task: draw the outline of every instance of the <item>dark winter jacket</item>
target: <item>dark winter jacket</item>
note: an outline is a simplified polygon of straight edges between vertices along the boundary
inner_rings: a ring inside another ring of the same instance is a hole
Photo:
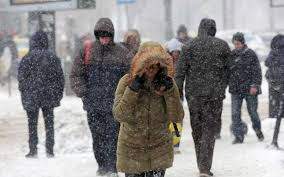
[[[208,19],[203,19],[200,24],[199,28],[198,35],[191,43],[189,46],[184,46],[182,50],[180,58],[177,65],[176,77],[175,78],[181,94],[182,93],[184,81],[185,81],[185,93],[187,98],[196,97],[207,97],[210,99],[216,99],[221,98],[222,100],[225,96],[225,90],[228,83],[228,66],[230,51],[228,44],[224,41],[215,37],[216,29],[216,25],[214,20]]]
[[[55,54],[48,50],[48,39],[46,33],[39,31],[32,36],[30,40],[30,50],[28,54],[24,56],[20,63],[18,74],[19,89],[21,93],[23,107],[27,110],[33,110],[38,108],[47,107],[51,108],[56,107],[60,105],[60,101],[63,97],[64,83],[64,77],[62,69],[60,60]]]
[[[229,88],[229,92],[233,94],[249,94],[251,86],[252,87],[257,87],[258,91],[258,95],[259,94],[261,93],[261,89],[262,75],[261,70],[260,63],[257,56],[254,51],[250,49],[245,46],[244,48],[240,49],[234,49],[232,52],[232,58],[230,61],[230,71]]]
[[[100,45],[98,33],[102,31],[110,33],[114,38],[114,28],[111,20],[106,18],[102,18],[96,24],[94,32],[98,41],[93,42],[90,51],[89,61],[86,61],[84,47],[80,50],[75,59],[74,62],[70,77],[71,83],[71,87],[78,97],[82,97],[83,102],[85,110],[89,112],[96,111],[102,111],[111,112],[114,98],[115,90],[119,80],[129,70],[130,64],[132,58],[132,54],[125,48],[113,42],[106,46]]]
[[[271,87],[275,90],[279,91],[284,92],[284,35],[277,35],[277,36],[273,38],[271,45],[271,50],[267,59],[266,58],[265,64],[268,68],[266,75],[266,77]]]

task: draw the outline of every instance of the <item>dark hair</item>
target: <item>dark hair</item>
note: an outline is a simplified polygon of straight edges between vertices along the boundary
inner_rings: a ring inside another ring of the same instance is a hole
[[[113,34],[107,31],[95,31],[95,35],[97,38],[102,37],[113,37]]]

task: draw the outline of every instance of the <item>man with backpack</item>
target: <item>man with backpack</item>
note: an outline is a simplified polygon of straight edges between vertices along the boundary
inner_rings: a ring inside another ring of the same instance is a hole
[[[113,118],[112,109],[115,90],[119,79],[129,70],[132,54],[125,48],[118,44],[114,43],[114,27],[112,21],[107,18],[102,18],[95,24],[94,34],[96,38],[96,41],[90,43],[90,42],[85,43],[75,58],[70,77],[71,83],[71,87],[78,97],[82,98],[84,108],[87,112],[88,123],[89,125],[93,140],[93,151],[99,167],[97,173],[98,177],[104,175],[117,177],[116,160],[116,150],[119,127],[119,123]]]

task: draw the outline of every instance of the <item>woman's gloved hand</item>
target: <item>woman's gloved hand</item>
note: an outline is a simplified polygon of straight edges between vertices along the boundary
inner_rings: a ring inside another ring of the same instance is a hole
[[[144,75],[141,76],[137,75],[130,85],[129,87],[132,91],[137,92],[142,88],[144,83],[145,83],[145,79],[146,80]]]
[[[160,91],[161,91],[161,87],[162,88],[163,88],[162,90],[164,91],[171,89],[173,86],[173,82],[172,78],[168,76],[165,68],[161,69],[160,69],[158,73],[156,75],[154,81],[153,79],[153,83],[155,90]]]

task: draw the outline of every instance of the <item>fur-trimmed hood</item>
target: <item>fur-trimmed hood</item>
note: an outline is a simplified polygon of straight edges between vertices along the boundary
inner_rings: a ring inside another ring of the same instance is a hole
[[[138,75],[142,76],[145,72],[146,68],[150,67],[152,65],[159,64],[161,68],[167,68],[167,72],[169,77],[173,78],[174,76],[174,71],[173,62],[171,57],[161,45],[157,42],[151,42],[146,42],[141,45],[138,52],[134,57],[132,61],[130,72],[130,80],[132,80]]]

